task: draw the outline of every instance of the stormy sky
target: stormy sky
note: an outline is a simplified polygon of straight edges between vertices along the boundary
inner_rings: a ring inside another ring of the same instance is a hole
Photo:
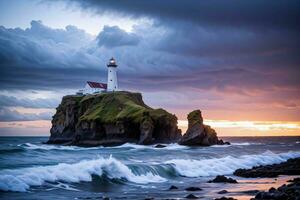
[[[49,121],[63,95],[70,94],[83,87],[87,80],[106,82],[107,70],[105,65],[110,57],[115,57],[119,65],[118,76],[121,89],[142,92],[146,103],[154,107],[162,107],[176,114],[183,121],[189,111],[200,108],[208,120],[263,121],[300,121],[300,5],[299,1],[262,1],[258,0],[248,1],[231,0],[227,1],[168,0],[162,1],[155,0],[149,1],[131,0],[126,1],[70,0],[62,1],[32,0],[7,1],[1,0],[0,5],[0,132],[12,134],[19,131],[33,131],[26,126],[14,126],[13,124],[44,120]]]

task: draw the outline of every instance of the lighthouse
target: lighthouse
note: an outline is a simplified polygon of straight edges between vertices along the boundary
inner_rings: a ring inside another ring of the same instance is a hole
[[[117,66],[116,62],[114,58],[111,58],[109,61],[108,65],[107,63],[108,70],[108,74],[107,87],[107,91],[116,91],[118,90],[117,73]]]

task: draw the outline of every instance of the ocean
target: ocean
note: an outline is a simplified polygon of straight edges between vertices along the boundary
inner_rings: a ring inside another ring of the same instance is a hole
[[[248,199],[252,196],[247,190],[266,189],[271,185],[278,185],[283,181],[287,181],[290,177],[282,176],[277,179],[248,179],[232,176],[236,169],[283,162],[290,158],[300,157],[300,137],[230,137],[221,139],[231,142],[231,145],[204,147],[188,147],[175,144],[169,144],[164,148],[154,148],[154,146],[147,146],[132,144],[126,144],[114,147],[94,147],[88,148],[71,146],[49,145],[41,143],[47,141],[47,137],[0,137],[0,199],[100,199],[107,197],[114,199],[142,199],[151,198],[158,199],[173,198],[180,199],[191,193],[203,199],[211,199],[224,196],[216,193],[224,188],[233,192],[228,195],[241,199]],[[225,175],[239,180],[239,184],[226,184],[206,183],[217,175]],[[190,186],[201,187],[202,191],[190,192],[183,189]],[[169,190],[170,185],[175,185],[179,190]]]

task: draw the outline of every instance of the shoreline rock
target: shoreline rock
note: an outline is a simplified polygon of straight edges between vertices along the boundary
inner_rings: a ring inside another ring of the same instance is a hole
[[[201,191],[202,189],[198,187],[189,187],[184,189],[187,191]]]
[[[214,179],[213,179],[207,182],[210,183],[232,183],[234,184],[239,183],[234,179],[230,178],[226,178],[228,177],[221,175],[216,176]]]
[[[274,187],[270,188],[268,192],[261,192],[257,193],[255,197],[250,200],[254,200],[270,199],[277,200],[281,200],[285,199],[290,200],[295,200],[300,199],[300,178],[295,178],[295,179],[288,181],[292,183],[290,183],[286,185],[287,184],[285,184],[281,186],[277,189],[273,188]]]
[[[237,176],[248,178],[267,177],[276,177],[279,175],[300,175],[300,158],[295,158],[293,159],[289,159],[285,162],[281,162],[283,163],[269,165],[254,167],[250,169],[237,169],[233,174]]]
[[[215,198],[215,200],[238,200],[232,197],[222,197],[220,198]]]
[[[190,112],[187,117],[188,121],[188,128],[186,132],[178,143],[181,145],[192,146],[207,146],[219,144],[220,145],[229,144],[231,143],[226,142],[225,144],[224,141],[218,139],[216,131],[209,126],[203,124],[203,118],[200,110],[195,110],[191,112]]]

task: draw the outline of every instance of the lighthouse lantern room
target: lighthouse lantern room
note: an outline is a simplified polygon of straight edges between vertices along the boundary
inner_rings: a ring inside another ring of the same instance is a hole
[[[111,58],[109,61],[108,65],[107,63],[108,70],[108,74],[107,87],[107,91],[116,91],[118,90],[117,73],[117,66],[116,62],[114,58]]]

